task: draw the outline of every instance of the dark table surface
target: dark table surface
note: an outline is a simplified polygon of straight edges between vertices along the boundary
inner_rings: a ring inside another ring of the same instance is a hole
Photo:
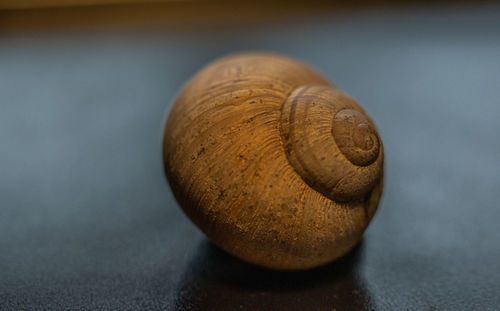
[[[363,11],[270,25],[192,29],[48,33],[5,35],[0,40],[0,310],[104,309],[121,310],[499,310],[500,306],[500,95],[500,9],[493,7],[455,9]],[[316,68],[364,106],[377,123],[386,150],[386,185],[382,203],[360,245],[343,259],[316,270],[292,273],[270,272],[238,261],[211,244],[181,212],[164,178],[161,155],[162,126],[172,99],[185,81],[207,62],[235,50],[269,50],[301,59]]]

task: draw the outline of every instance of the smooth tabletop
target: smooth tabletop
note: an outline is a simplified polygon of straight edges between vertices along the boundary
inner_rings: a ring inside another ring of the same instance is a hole
[[[261,25],[196,29],[77,31],[4,35],[0,37],[0,310],[496,310],[500,309],[500,91],[500,7],[487,8],[371,10]],[[385,190],[379,210],[359,246],[341,260],[315,270],[299,272],[274,272],[251,266],[229,256],[210,243],[185,216],[174,199],[163,174],[161,141],[165,116],[178,90],[203,64],[231,52],[248,50],[272,51],[297,58],[317,69],[365,107],[374,119],[384,143],[386,161]]]

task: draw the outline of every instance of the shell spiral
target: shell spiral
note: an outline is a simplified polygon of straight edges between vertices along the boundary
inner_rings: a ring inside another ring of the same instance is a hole
[[[297,61],[277,55],[252,53],[232,55],[211,63],[197,74],[182,90],[170,111],[164,133],[164,160],[166,176],[175,196],[185,213],[214,243],[235,256],[252,263],[275,269],[306,269],[326,263],[343,255],[358,242],[376,210],[383,189],[383,145],[373,122],[357,103],[315,72]]]
[[[358,104],[341,92],[329,86],[306,85],[295,89],[287,99],[282,109],[281,126],[286,153],[291,164],[310,187],[320,192],[332,200],[343,201],[362,199],[370,191],[379,180],[383,162],[383,156],[380,151],[380,140],[374,126]]]

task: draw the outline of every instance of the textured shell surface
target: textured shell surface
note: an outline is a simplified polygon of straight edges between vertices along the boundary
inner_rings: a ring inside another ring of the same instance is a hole
[[[343,255],[358,242],[374,214],[382,192],[383,160],[383,145],[373,122],[360,106],[323,77],[299,62],[283,56],[259,53],[229,55],[206,66],[184,87],[170,111],[164,133],[164,156],[165,172],[174,194],[185,213],[212,241],[228,252],[246,261],[269,268],[282,269],[306,269],[326,263]]]

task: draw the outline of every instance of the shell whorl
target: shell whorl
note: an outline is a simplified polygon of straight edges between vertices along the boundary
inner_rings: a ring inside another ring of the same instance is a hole
[[[358,104],[348,96],[331,86],[317,85],[305,85],[297,88],[292,92],[283,105],[281,113],[281,133],[287,157],[290,163],[306,183],[312,188],[329,198],[336,201],[350,201],[364,198],[380,180],[383,163],[383,153],[380,139],[373,123]]]

